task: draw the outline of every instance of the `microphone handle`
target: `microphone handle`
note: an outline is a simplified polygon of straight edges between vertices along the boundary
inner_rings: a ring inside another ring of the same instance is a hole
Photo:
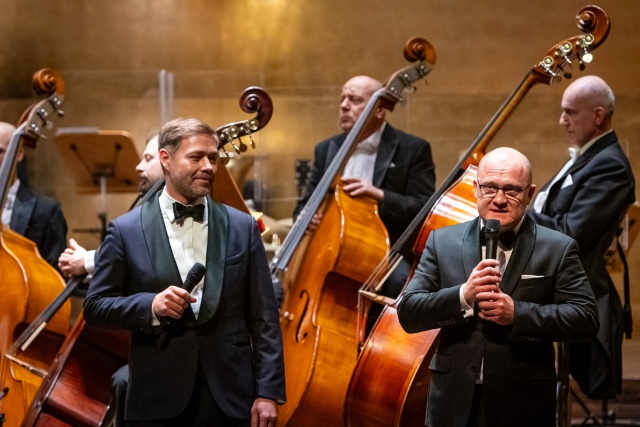
[[[497,259],[498,238],[491,236],[490,237],[488,232],[485,239],[486,241],[486,258],[489,259]]]

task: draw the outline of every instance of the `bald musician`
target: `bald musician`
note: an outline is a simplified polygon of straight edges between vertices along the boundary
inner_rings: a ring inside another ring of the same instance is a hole
[[[391,246],[395,243],[428,200],[435,190],[435,168],[429,143],[425,140],[393,128],[386,120],[386,109],[378,108],[374,113],[373,121],[375,130],[356,146],[355,150],[348,161],[341,179],[345,190],[351,197],[368,196],[377,201],[380,217],[388,232]],[[347,81],[341,91],[339,107],[339,123],[342,133],[322,141],[315,147],[313,166],[304,197],[300,200],[293,214],[294,221],[303,209],[348,135],[361,115],[373,94],[383,87],[378,80],[368,76],[356,76]],[[379,292],[383,295],[394,298],[399,294],[406,281],[410,267],[404,259]],[[374,304],[367,323],[368,331],[379,314],[381,306]],[[315,230],[320,222],[321,216],[317,212],[309,226],[309,232]]]
[[[623,312],[620,298],[606,268],[605,254],[616,235],[620,221],[627,209],[635,200],[635,179],[629,162],[612,127],[615,98],[613,92],[604,80],[596,76],[584,76],[567,87],[562,98],[559,124],[565,128],[572,157],[550,182],[545,184],[537,197],[529,214],[535,222],[573,237],[578,242],[580,257],[596,297],[600,321],[600,327],[597,337],[590,342],[571,343],[570,372],[587,398],[602,400],[614,399],[622,388],[622,356]]]

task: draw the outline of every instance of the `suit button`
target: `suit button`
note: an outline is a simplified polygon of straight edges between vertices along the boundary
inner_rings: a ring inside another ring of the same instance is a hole
[[[475,366],[471,366],[471,371],[472,373],[476,373],[478,372],[478,368]]]

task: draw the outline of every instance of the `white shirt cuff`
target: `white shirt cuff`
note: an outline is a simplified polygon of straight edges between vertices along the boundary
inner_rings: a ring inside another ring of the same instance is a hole
[[[473,316],[474,312],[473,307],[470,307],[467,303],[464,297],[464,293],[465,285],[464,283],[460,288],[459,295],[461,309],[463,312],[463,317],[466,318]]]
[[[92,274],[95,270],[95,250],[86,251],[86,252],[84,256],[84,265],[85,269],[88,274]]]

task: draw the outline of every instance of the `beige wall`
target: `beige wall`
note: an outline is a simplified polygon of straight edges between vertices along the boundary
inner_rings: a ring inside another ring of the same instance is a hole
[[[533,65],[556,43],[581,33],[575,25],[575,15],[585,2],[573,0],[494,0],[472,1],[430,0],[295,0],[3,0],[0,15],[0,120],[15,122],[32,99],[29,83],[31,74],[44,66],[60,70],[67,84],[66,116],[55,124],[64,127],[88,126],[125,130],[133,134],[138,152],[142,152],[145,134],[160,124],[157,75],[162,68],[175,73],[175,116],[196,116],[216,126],[248,117],[237,106],[238,96],[247,85],[262,85],[274,100],[274,114],[270,124],[255,137],[258,147],[250,153],[259,160],[252,172],[264,183],[266,213],[278,219],[290,216],[296,192],[293,182],[294,159],[311,158],[314,143],[337,132],[337,99],[342,83],[355,74],[369,74],[382,80],[407,64],[402,55],[403,43],[412,36],[424,36],[437,50],[437,63],[427,82],[389,117],[393,125],[430,140],[435,158],[438,182],[442,182],[463,152]],[[618,97],[614,124],[636,172],[640,177],[640,31],[637,24],[640,2],[633,0],[601,1],[612,22],[610,35],[584,73],[574,69],[574,76],[596,73],[609,82]],[[565,161],[566,145],[558,121],[560,97],[568,82],[535,86],[496,138],[492,146],[511,145],[528,155],[533,164],[535,182],[542,185]],[[78,229],[97,227],[96,211],[100,204],[96,195],[76,195],[72,176],[51,141],[42,141],[29,156],[33,186],[60,199],[72,232],[84,245],[97,246],[97,238]],[[134,195],[108,195],[108,218],[112,218],[126,210]],[[633,278],[637,277],[640,244],[636,244],[629,255]],[[637,314],[640,310],[640,292],[632,293]]]

